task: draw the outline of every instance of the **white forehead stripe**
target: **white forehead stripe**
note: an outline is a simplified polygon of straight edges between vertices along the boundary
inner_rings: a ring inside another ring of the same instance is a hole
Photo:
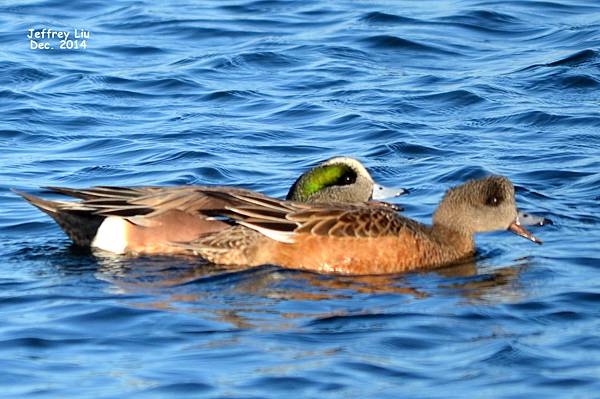
[[[350,166],[356,170],[358,174],[363,176],[367,178],[372,182],[374,182],[370,174],[361,162],[355,159],[348,157],[335,157],[330,159],[323,163],[323,165],[327,165],[339,163],[346,164]]]

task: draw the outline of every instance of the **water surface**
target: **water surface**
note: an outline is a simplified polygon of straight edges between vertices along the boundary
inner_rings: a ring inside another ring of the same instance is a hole
[[[76,3],[48,0],[0,4],[2,51],[0,55],[0,256],[0,386],[5,397],[209,397],[213,398],[348,397],[595,397],[600,391],[600,232],[600,6],[590,1],[488,1],[484,0],[408,1],[220,1],[216,2],[82,1]],[[545,243],[542,247],[505,232],[478,236],[479,255],[473,262],[439,271],[380,277],[337,277],[290,271],[271,266],[232,272],[191,259],[95,256],[72,247],[57,225],[9,191],[11,187],[34,192],[41,186],[217,184],[241,186],[282,197],[301,171],[335,154],[360,157],[382,183],[412,188],[411,195],[398,199],[410,216],[426,222],[446,189],[467,179],[494,173],[507,175],[516,183],[520,207],[553,219],[554,225],[534,230]],[[86,50],[31,50],[26,36],[29,28],[91,32]]]

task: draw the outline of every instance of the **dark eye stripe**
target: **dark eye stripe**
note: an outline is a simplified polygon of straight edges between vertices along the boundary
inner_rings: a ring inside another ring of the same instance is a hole
[[[335,185],[341,185],[339,186],[349,185],[355,183],[357,177],[356,173],[352,170],[350,169],[345,172],[335,183]]]

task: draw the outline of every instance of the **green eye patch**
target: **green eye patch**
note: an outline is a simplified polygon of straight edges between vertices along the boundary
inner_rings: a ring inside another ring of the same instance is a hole
[[[305,174],[298,179],[291,188],[286,198],[287,200],[306,201],[312,195],[328,187],[339,185],[340,186],[351,184],[356,181],[356,173],[353,169],[346,165],[340,164],[332,164],[318,167]]]

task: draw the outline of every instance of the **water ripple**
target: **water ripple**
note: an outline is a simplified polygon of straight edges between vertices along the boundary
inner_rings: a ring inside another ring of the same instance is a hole
[[[432,45],[429,45],[390,35],[377,35],[362,40],[373,48],[380,49],[402,50],[418,52],[419,53],[428,53],[448,55],[455,55],[457,53],[442,49]]]
[[[119,2],[47,0],[0,6],[4,48],[0,61],[0,151],[0,229],[2,264],[0,271],[0,384],[6,397],[262,397],[442,397],[447,395],[493,397],[587,397],[598,390],[600,342],[597,338],[599,310],[600,140],[599,5],[582,1],[503,1],[477,0],[397,3],[388,1],[340,2],[249,0],[155,3],[142,0]],[[74,247],[49,218],[16,197],[10,187],[40,194],[39,186],[214,184],[240,186],[282,197],[301,172],[336,154],[359,157],[382,184],[411,188],[411,194],[394,200],[410,216],[427,223],[445,191],[454,184],[493,173],[508,175],[515,183],[519,208],[551,218],[555,224],[531,229],[546,242],[538,247],[506,232],[478,235],[476,259],[435,271],[387,276],[325,276],[267,266],[246,270],[230,269],[189,258],[109,256]],[[88,50],[30,51],[26,35],[29,28],[90,29]]]

